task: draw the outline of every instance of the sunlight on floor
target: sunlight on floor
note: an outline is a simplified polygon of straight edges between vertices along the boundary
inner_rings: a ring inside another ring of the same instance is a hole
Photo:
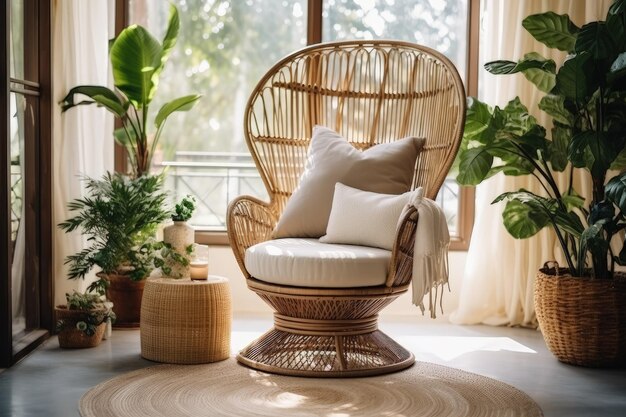
[[[445,361],[450,361],[465,354],[480,351],[488,351],[493,352],[502,351],[506,351],[522,353],[537,353],[536,351],[508,337],[479,337],[465,336],[461,337],[451,336],[400,336],[395,339],[407,349],[415,353],[419,361],[419,355],[424,354],[428,354],[433,355]]]

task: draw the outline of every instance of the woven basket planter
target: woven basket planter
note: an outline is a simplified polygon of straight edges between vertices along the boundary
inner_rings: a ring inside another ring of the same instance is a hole
[[[96,327],[96,332],[92,335],[88,335],[84,332],[76,328],[76,323],[80,321],[85,321],[89,311],[75,310],[68,310],[66,305],[60,305],[55,308],[56,319],[66,321],[66,326],[59,332],[58,337],[60,348],[88,348],[98,346],[101,342],[106,329],[106,321]]]
[[[559,269],[558,275],[554,275],[554,269],[542,268],[538,273],[535,287],[534,302],[538,321],[546,343],[551,352],[562,362],[570,364],[591,367],[616,367],[626,365],[626,274],[616,272],[614,280],[603,280],[573,277],[563,268]]]

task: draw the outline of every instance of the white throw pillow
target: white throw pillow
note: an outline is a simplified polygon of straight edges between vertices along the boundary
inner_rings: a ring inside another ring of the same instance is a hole
[[[339,182],[363,190],[388,194],[402,194],[410,189],[417,157],[423,146],[424,139],[409,137],[392,142],[376,145],[362,152],[357,149],[336,132],[323,126],[315,126],[308,152],[307,162],[298,187],[289,199],[272,235],[273,239],[291,237],[319,237],[325,234],[331,209],[335,184]]]
[[[335,189],[326,235],[319,239],[322,243],[348,244],[382,248],[392,250],[401,213],[406,205],[412,200],[415,190],[399,195],[382,194],[359,190],[337,182]]]

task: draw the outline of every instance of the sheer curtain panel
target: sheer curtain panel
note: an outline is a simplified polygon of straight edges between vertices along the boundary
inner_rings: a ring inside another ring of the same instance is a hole
[[[92,0],[55,0],[53,11],[53,102],[58,103],[72,87],[83,84],[108,85],[111,79],[109,70],[108,47],[111,20],[115,15],[111,12],[110,1]],[[82,197],[84,193],[82,178],[86,176],[99,178],[108,170],[113,170],[113,118],[104,109],[93,106],[84,106],[61,114],[60,106],[53,106],[54,174],[53,198],[54,202],[54,223],[58,224],[69,217],[67,203],[73,199]],[[67,280],[67,268],[64,264],[65,257],[82,249],[86,240],[77,232],[68,235],[55,228],[54,237],[55,304],[65,303],[64,294],[74,289],[83,290],[89,281],[79,282]]]

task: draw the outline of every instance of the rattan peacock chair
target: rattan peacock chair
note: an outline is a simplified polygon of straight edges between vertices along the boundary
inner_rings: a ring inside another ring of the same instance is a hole
[[[453,64],[441,54],[426,47],[399,41],[346,41],[313,45],[287,56],[268,71],[251,94],[244,116],[245,138],[270,197],[269,203],[247,196],[238,197],[229,205],[227,217],[228,236],[237,261],[247,280],[247,285],[275,310],[273,328],[240,352],[238,362],[259,370],[288,375],[323,377],[349,377],[382,374],[403,369],[414,364],[414,356],[378,329],[377,320],[380,311],[408,289],[412,278],[413,251],[418,218],[416,209],[407,211],[399,224],[384,286],[352,288],[310,288],[273,284],[254,277],[245,268],[245,255],[248,248],[271,239],[272,232],[304,169],[313,125],[322,125],[334,129],[360,150],[408,136],[426,138],[425,146],[417,158],[411,187],[423,186],[425,198],[435,198],[455,158],[463,131],[466,104],[463,84]]]

